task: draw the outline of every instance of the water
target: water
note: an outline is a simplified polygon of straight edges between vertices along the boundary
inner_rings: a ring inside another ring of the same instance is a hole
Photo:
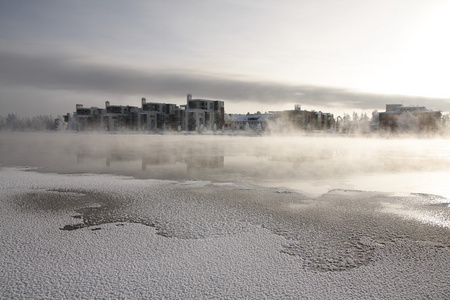
[[[184,180],[204,180],[218,182],[238,181],[267,186],[297,190],[307,194],[318,195],[334,189],[340,189],[387,192],[400,194],[407,193],[428,193],[450,198],[450,189],[447,182],[450,174],[450,141],[445,139],[368,138],[360,137],[310,135],[274,137],[259,137],[212,135],[146,135],[66,133],[2,133],[0,141],[1,164],[36,167],[45,172],[70,173],[109,173],[145,179]]]

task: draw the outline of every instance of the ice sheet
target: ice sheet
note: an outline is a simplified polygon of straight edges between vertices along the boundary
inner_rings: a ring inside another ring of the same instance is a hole
[[[429,213],[441,213],[448,220],[448,207],[443,200],[427,194],[401,197],[380,193],[349,190],[333,190],[315,199],[292,191],[236,183],[216,184],[210,182],[142,180],[122,176],[83,174],[44,174],[22,169],[2,168],[0,172],[0,243],[0,294],[3,299],[22,298],[154,298],[185,299],[214,298],[314,298],[318,299],[353,298],[445,298],[449,292],[450,269],[449,232],[447,227],[420,222],[385,210],[387,202],[397,210],[405,206]],[[70,224],[84,224],[79,230],[60,230]]]

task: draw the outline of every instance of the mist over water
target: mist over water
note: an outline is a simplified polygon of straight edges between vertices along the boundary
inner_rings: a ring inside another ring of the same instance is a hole
[[[138,298],[148,294],[150,298],[209,298],[202,292],[209,287],[211,298],[238,298],[246,294],[251,298],[282,298],[359,299],[368,297],[409,299],[414,298],[443,299],[448,294],[450,241],[450,195],[447,183],[450,173],[449,141],[440,139],[407,139],[355,137],[332,135],[267,136],[106,134],[84,133],[2,133],[0,137],[1,234],[0,265],[5,271],[6,282],[15,284],[0,286],[7,298],[46,297],[50,292],[57,298],[127,297]],[[49,280],[41,280],[42,269],[48,270]]]
[[[45,172],[68,173],[109,173],[145,179],[184,180],[202,180],[218,182],[238,181],[273,187],[280,187],[297,190],[307,194],[319,195],[333,189],[347,189],[377,191],[397,193],[431,193],[450,198],[450,192],[446,181],[450,174],[450,146],[447,139],[417,139],[373,138],[311,135],[283,136],[260,136],[256,137],[211,135],[152,135],[53,133],[1,133],[0,145],[1,163],[5,165],[36,167]]]

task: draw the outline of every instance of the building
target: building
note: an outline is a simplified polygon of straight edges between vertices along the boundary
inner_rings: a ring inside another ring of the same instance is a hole
[[[192,131],[196,130],[199,131],[204,129],[208,130],[212,130],[223,129],[224,125],[224,118],[225,114],[224,107],[224,102],[217,100],[197,99],[193,99],[191,94],[188,94],[187,97],[186,118],[186,122],[185,127],[188,131]]]
[[[76,104],[76,111],[74,115],[76,118],[78,126],[78,130],[88,130],[99,129],[99,124],[101,124],[102,120],[102,115],[104,111],[103,109],[100,109],[96,107],[85,108],[82,104]]]
[[[435,111],[429,110],[422,106],[404,106],[401,104],[386,104],[386,112],[379,112],[379,129],[386,131],[408,131],[429,132],[436,131],[440,128],[442,120],[442,113],[439,111]]]
[[[192,95],[188,93],[186,105],[182,105],[154,102],[147,102],[145,97],[141,99],[141,107],[115,105],[111,105],[109,101],[105,101],[105,108],[101,109],[96,107],[85,108],[82,104],[77,104],[74,117],[77,122],[77,130],[101,130],[116,131],[125,129],[130,130],[158,131],[169,130],[179,131],[182,130],[196,131],[222,129],[224,126],[224,102],[218,100],[192,99]]]
[[[139,111],[138,107],[132,106],[110,105],[110,101],[105,101],[105,110],[101,112],[101,116],[100,129],[105,130],[111,131],[115,131],[125,129],[137,129],[137,123]]]
[[[334,128],[335,124],[335,120],[333,114],[329,113],[324,113],[320,111],[313,111],[301,110],[300,105],[295,105],[294,110],[287,110],[283,111],[273,112],[276,123],[276,128],[283,130],[289,129],[296,130],[302,130],[306,131],[311,130],[329,130]]]
[[[258,112],[255,114],[229,114],[227,115],[225,127],[234,130],[245,130],[264,131],[270,128],[271,130],[280,131],[301,130],[305,131],[312,130],[327,130],[334,129],[335,125],[335,121],[333,114],[313,111],[301,110],[300,105],[295,105],[294,110],[274,111],[262,114]]]
[[[142,98],[141,103],[142,106],[139,114],[138,127],[139,130],[167,130],[165,129],[177,130],[182,129],[178,127],[181,125],[180,113],[179,112],[180,108],[176,104],[171,104],[152,102],[147,103],[145,98]]]
[[[264,131],[269,127],[269,123],[273,120],[273,114],[263,114],[259,113],[253,114],[227,114],[226,117],[227,120],[225,128],[233,130],[243,130]]]

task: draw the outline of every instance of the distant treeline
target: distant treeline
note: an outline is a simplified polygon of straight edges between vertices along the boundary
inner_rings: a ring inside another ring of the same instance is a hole
[[[42,131],[59,130],[62,124],[63,123],[59,122],[60,118],[55,118],[51,115],[42,115],[30,117],[22,117],[16,114],[9,114],[6,116],[0,116],[0,130],[17,131]]]

